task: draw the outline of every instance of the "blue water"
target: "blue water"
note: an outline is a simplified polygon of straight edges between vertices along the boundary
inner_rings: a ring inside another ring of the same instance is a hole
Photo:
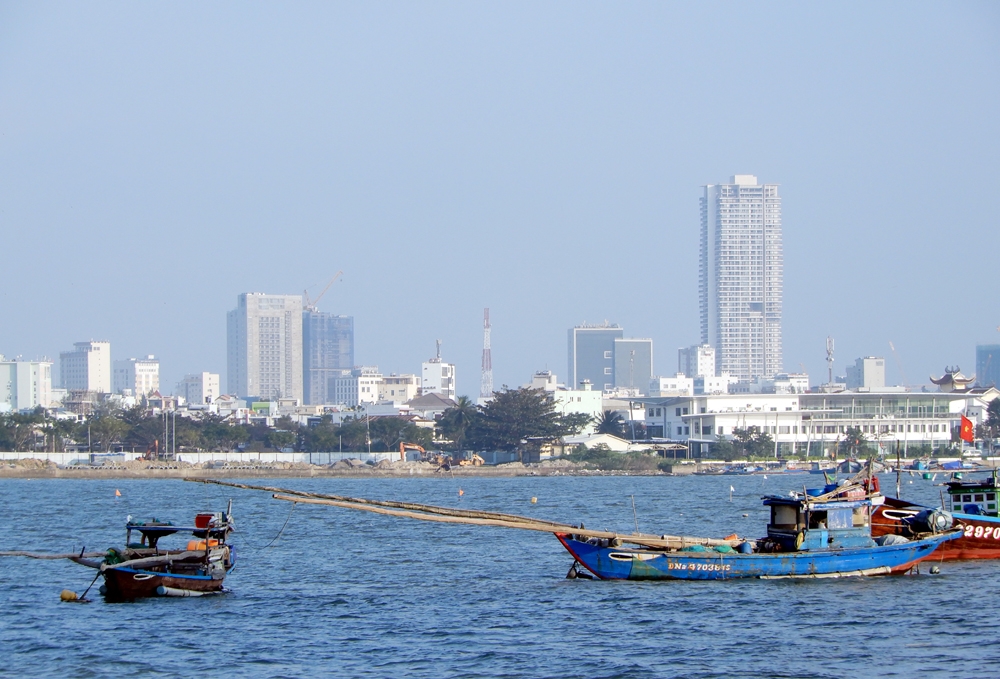
[[[943,563],[940,574],[881,578],[812,581],[608,582],[564,579],[572,560],[552,535],[516,530],[434,524],[321,506],[289,505],[262,493],[165,480],[0,480],[0,550],[72,551],[86,545],[89,551],[122,544],[125,515],[188,522],[200,510],[221,510],[231,497],[239,529],[237,569],[226,579],[230,594],[206,599],[147,600],[131,604],[106,604],[93,590],[91,605],[64,604],[57,597],[63,587],[82,593],[94,572],[72,563],[0,558],[0,675],[99,677],[215,676],[252,677],[873,677],[987,676],[1000,670],[999,562]],[[513,512],[627,532],[635,530],[630,494],[634,495],[640,531],[718,536],[762,534],[766,520],[759,495],[816,484],[822,477],[797,475],[781,477],[588,477],[345,479],[283,479],[269,484],[324,492]],[[903,497],[935,504],[940,491],[928,481],[904,477]],[[287,521],[286,529],[271,548],[264,548]]]

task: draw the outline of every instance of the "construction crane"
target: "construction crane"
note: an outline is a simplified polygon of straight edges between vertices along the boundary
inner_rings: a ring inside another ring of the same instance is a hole
[[[320,300],[326,293],[332,285],[343,273],[342,269],[336,273],[318,296],[314,299],[310,299],[307,289],[303,291],[303,295],[304,307],[308,310],[316,311],[316,306]]]

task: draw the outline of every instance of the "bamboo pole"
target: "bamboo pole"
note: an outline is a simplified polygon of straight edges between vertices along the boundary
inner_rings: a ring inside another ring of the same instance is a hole
[[[133,568],[166,564],[191,558],[202,558],[205,554],[200,550],[194,551],[185,551],[174,554],[169,554],[129,560],[114,564],[102,564],[100,568],[102,571],[123,568]]]
[[[59,559],[88,558],[101,557],[105,556],[105,552],[94,552],[59,554],[50,554],[25,551],[0,551],[0,557],[24,557],[36,559]]]
[[[569,534],[585,537],[617,539],[627,543],[659,548],[680,548],[693,545],[712,546],[735,546],[741,539],[729,540],[681,536],[659,536],[636,534],[631,535],[584,529],[565,524],[554,524],[550,522],[537,522],[527,517],[519,517],[518,521],[489,518],[446,516],[426,512],[392,509],[368,504],[293,495],[273,494],[274,499],[298,503],[326,505],[371,512],[386,515],[434,522],[512,528],[550,533]]]
[[[255,490],[311,498],[324,499],[342,502],[417,511],[448,516],[502,520],[513,522],[525,522],[549,525],[557,529],[573,529],[573,525],[511,514],[473,510],[463,510],[424,504],[390,501],[383,501],[294,490],[276,487],[249,485],[210,479],[184,478],[189,481],[251,490]]]

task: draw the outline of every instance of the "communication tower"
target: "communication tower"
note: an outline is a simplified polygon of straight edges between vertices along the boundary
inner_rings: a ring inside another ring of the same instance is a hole
[[[489,308],[484,308],[484,334],[482,360],[482,366],[480,399],[490,399],[493,395],[493,379],[491,355],[491,327],[489,315]]]

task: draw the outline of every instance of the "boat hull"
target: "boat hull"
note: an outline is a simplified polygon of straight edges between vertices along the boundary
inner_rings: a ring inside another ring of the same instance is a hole
[[[558,538],[579,563],[601,579],[656,580],[664,579],[703,580],[746,578],[815,578],[889,574],[905,572],[921,560],[931,555],[940,545],[959,536],[954,532],[902,544],[859,548],[835,549],[809,552],[759,553],[748,554],[708,552],[666,552],[642,549],[604,547],[575,539],[569,534],[557,534]]]
[[[105,582],[104,595],[108,601],[130,601],[141,598],[156,597],[158,587],[197,592],[216,592],[222,590],[225,573],[209,575],[186,575],[159,573],[154,571],[126,568],[108,569],[104,571]]]
[[[945,543],[934,553],[933,559],[942,561],[984,559],[1000,559],[1000,518],[960,513],[952,513],[956,527],[962,530],[961,537]],[[886,498],[886,503],[877,508],[872,517],[872,535],[876,537],[884,535],[893,534],[910,537],[912,532],[907,524],[906,520],[929,508],[900,501],[893,498]]]

